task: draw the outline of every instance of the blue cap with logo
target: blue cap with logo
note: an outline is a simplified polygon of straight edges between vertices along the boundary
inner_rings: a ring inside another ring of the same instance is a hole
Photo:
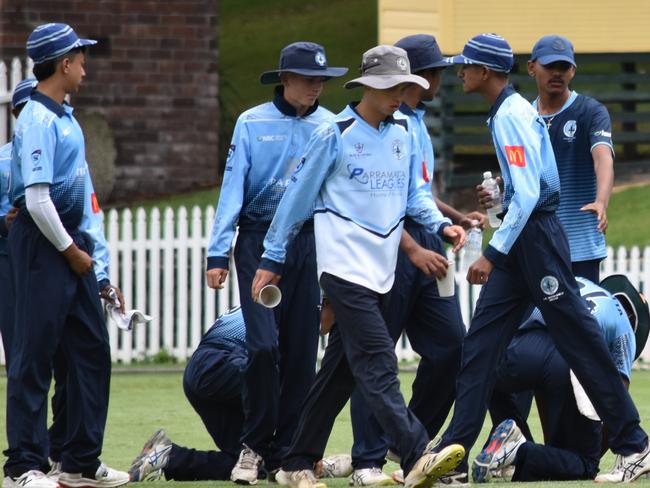
[[[494,71],[508,73],[511,71],[514,63],[514,58],[511,46],[504,38],[496,34],[479,34],[468,41],[464,47],[461,55],[455,56],[449,59],[454,64],[466,64],[483,65]]]
[[[29,78],[21,81],[15,86],[12,98],[12,107],[15,108],[29,101],[33,89],[37,86],[38,82],[35,78]]]
[[[402,48],[406,51],[409,59],[411,71],[413,73],[433,68],[447,67],[453,64],[449,62],[448,58],[444,58],[435,37],[425,34],[417,34],[404,37],[395,43],[395,46]]]
[[[290,44],[282,49],[280,56],[279,69],[265,72],[260,77],[261,84],[280,84],[280,73],[287,72],[294,73],[305,76],[331,78],[343,76],[347,73],[348,68],[342,67],[330,67],[328,66],[324,48],[320,45],[315,43],[302,41]]]
[[[27,50],[29,57],[33,60],[34,64],[40,64],[57,58],[76,48],[96,44],[97,41],[89,39],[81,39],[69,25],[61,23],[51,23],[37,26],[30,35],[27,42]]]
[[[537,61],[544,66],[554,62],[563,61],[572,64],[575,68],[574,49],[572,43],[565,37],[558,35],[547,35],[538,40],[533,48],[531,56],[531,61]]]

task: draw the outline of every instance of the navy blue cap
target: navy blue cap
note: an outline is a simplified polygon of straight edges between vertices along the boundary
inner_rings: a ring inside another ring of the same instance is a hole
[[[33,89],[37,86],[38,82],[35,78],[29,78],[21,81],[15,86],[12,98],[12,107],[15,108],[20,105],[29,101]]]
[[[395,43],[395,46],[399,47],[405,50],[408,56],[412,73],[416,73],[430,68],[447,67],[454,63],[448,62],[448,58],[444,58],[439,47],[435,37],[425,34],[417,34],[404,37]]]
[[[305,76],[331,78],[343,76],[347,73],[348,68],[342,67],[328,67],[325,49],[320,45],[315,43],[302,41],[293,43],[283,48],[280,55],[279,69],[265,72],[260,77],[261,84],[280,84],[280,74],[284,72],[290,72]]]
[[[74,31],[69,25],[61,23],[50,23],[36,27],[29,37],[27,43],[27,51],[29,56],[34,62],[34,64],[40,64],[49,61],[65,54],[73,49],[89,45],[94,45],[98,41],[87,39],[80,39]]]
[[[509,73],[513,67],[514,61],[513,53],[511,47],[503,37],[495,34],[479,34],[468,41],[464,47],[461,55],[455,56],[449,59],[454,64],[468,64],[483,65],[494,71]]]
[[[533,48],[531,56],[531,61],[537,61],[544,66],[558,61],[562,61],[570,63],[575,67],[574,50],[572,43],[565,37],[557,35],[549,35],[543,37],[537,41]]]

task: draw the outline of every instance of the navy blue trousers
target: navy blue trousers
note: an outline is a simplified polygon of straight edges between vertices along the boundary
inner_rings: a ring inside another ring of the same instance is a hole
[[[292,471],[312,468],[314,463],[322,458],[329,437],[336,417],[346,404],[354,388],[358,389],[392,444],[396,445],[402,455],[402,466],[407,474],[421,454],[428,440],[425,428],[405,404],[400,388],[394,342],[389,333],[381,312],[381,303],[383,296],[366,288],[323,272],[320,280],[321,286],[330,302],[336,317],[336,324],[331,332],[323,360],[315,381],[305,401],[297,430],[288,453],[282,463],[283,469]]]
[[[95,275],[92,271],[80,277],[72,271],[63,257],[40,232],[26,214],[20,214],[13,225],[9,238],[16,301],[15,310],[15,325],[7,387],[7,428],[9,448],[6,452],[5,474],[17,476],[31,469],[40,469],[47,464],[48,449],[47,430],[47,400],[55,354],[60,347],[68,365],[66,376],[66,436],[61,459],[63,471],[94,475],[99,463],[108,406],[111,365],[109,342]],[[92,244],[88,236],[73,230],[71,234],[77,246],[92,255]]]
[[[8,368],[10,353],[10,348],[13,338],[14,318],[14,298],[12,276],[9,255],[0,253],[0,283],[2,287],[0,294],[0,332],[2,338],[5,360],[5,367]]]
[[[415,267],[406,255],[400,250],[398,256],[394,285],[382,304],[383,315],[394,343],[399,339],[403,331],[407,333],[411,346],[421,357],[412,387],[412,396],[408,407],[425,427],[429,438],[435,437],[445,422],[454,400],[456,377],[460,366],[461,348],[465,330],[457,296],[443,298],[439,296],[436,279],[428,277]],[[383,465],[388,447],[398,452],[396,446],[389,446],[388,441],[359,390],[355,389],[351,398],[351,414],[354,442],[352,449],[353,468],[360,469]],[[446,255],[443,242],[438,236],[430,234],[421,226],[407,220],[405,228],[417,243],[427,249]]]
[[[297,235],[287,252],[287,256],[279,286],[282,292],[282,303],[272,311],[252,301],[251,293],[252,282],[261,258],[266,230],[240,230],[234,253],[236,263],[242,311],[247,328],[248,361],[244,376],[243,397],[245,419],[240,443],[245,444],[264,457],[267,469],[272,470],[278,466],[289,445],[297,424],[301,406],[314,380],[319,334],[319,313],[320,293],[317,277],[313,226],[308,226]]]
[[[579,413],[569,377],[569,367],[558,351],[548,331],[543,328],[522,330],[515,335],[498,370],[490,410],[495,425],[508,418],[515,418],[519,426],[522,424],[505,409],[492,410],[497,397],[533,390],[538,400],[538,409],[543,422],[545,437],[544,445],[527,442],[521,446],[517,454],[516,465],[513,481],[576,480],[594,478],[598,470],[602,435],[601,423],[590,420]]]
[[[181,481],[210,480],[229,480],[231,472],[239,456],[241,432],[244,420],[242,401],[242,373],[246,364],[246,356],[242,351],[230,350],[212,345],[200,346],[188,362],[183,379],[184,392],[191,405],[199,415],[212,439],[220,451],[202,451],[173,444],[168,464],[164,470],[166,479]]]
[[[496,377],[495,370],[531,302],[540,308],[557,349],[575,373],[588,394],[594,401],[594,407],[611,433],[611,447],[615,453],[625,455],[641,451],[647,446],[647,436],[641,428],[638,413],[616,370],[598,325],[588,311],[572,273],[568,244],[564,231],[554,213],[535,213],[529,219],[511,250],[504,264],[494,268],[480,294],[473,319],[463,344],[462,365],[457,384],[457,394],[453,418],[443,437],[442,446],[458,442],[469,452],[479,435]]]

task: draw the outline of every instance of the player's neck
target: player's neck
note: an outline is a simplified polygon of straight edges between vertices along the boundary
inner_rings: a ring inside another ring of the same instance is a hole
[[[66,94],[66,92],[61,83],[53,76],[44,80],[39,82],[38,85],[37,90],[55,101],[60,104],[63,104]]]
[[[571,91],[568,89],[563,92],[556,94],[551,94],[540,92],[537,101],[537,110],[542,115],[550,115],[559,112],[565,104],[571,95]]]
[[[416,109],[421,101],[420,93],[422,91],[420,90],[411,89],[414,87],[421,88],[417,85],[413,83],[413,87],[406,88],[402,97],[402,102],[412,109]]]
[[[368,99],[364,96],[357,106],[355,108],[356,112],[361,116],[361,118],[371,126],[378,129],[382,121],[386,119],[386,115],[379,111],[374,108],[372,104],[368,102]]]
[[[490,105],[494,105],[494,104],[503,90],[508,86],[508,78],[495,77],[490,79],[487,83],[484,83],[482,87],[478,90],[481,95],[488,101]]]

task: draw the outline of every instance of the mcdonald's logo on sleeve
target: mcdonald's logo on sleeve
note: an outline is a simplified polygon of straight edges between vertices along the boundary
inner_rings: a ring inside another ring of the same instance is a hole
[[[97,198],[95,193],[91,193],[91,204],[92,212],[96,214],[100,212],[100,206]]]
[[[422,172],[423,178],[426,183],[428,183],[430,182],[430,178],[428,173],[426,165],[426,161],[422,161]]]
[[[520,167],[524,167],[526,166],[524,146],[507,146],[506,144],[505,149],[506,155],[509,165]]]

